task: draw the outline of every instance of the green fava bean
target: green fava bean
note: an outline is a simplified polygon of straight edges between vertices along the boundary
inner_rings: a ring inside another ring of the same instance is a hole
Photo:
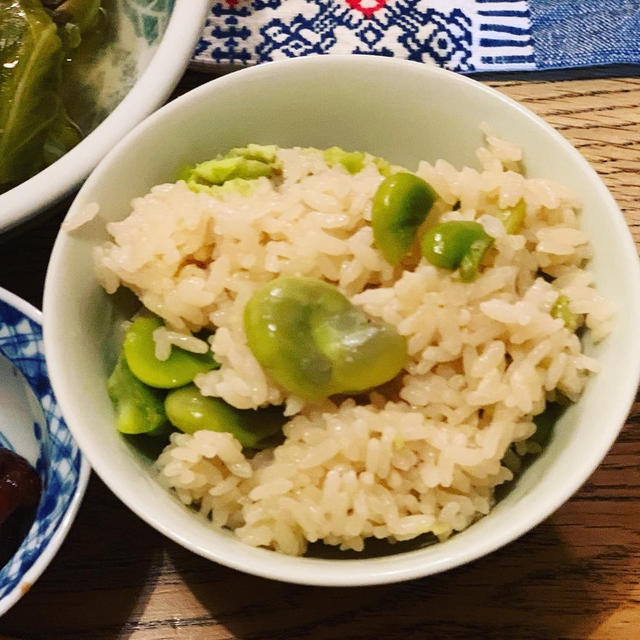
[[[425,220],[436,198],[436,193],[428,183],[411,173],[401,172],[385,178],[381,183],[374,196],[372,206],[372,228],[376,245],[390,264],[397,265],[410,250],[414,242],[419,227]]]
[[[361,171],[364,168],[365,154],[357,151],[348,152],[337,146],[333,146],[324,151],[324,157],[326,164],[330,167],[340,164],[352,175]]]
[[[480,263],[488,249],[490,249],[494,242],[494,238],[490,236],[483,231],[483,235],[471,243],[469,249],[463,257],[460,263],[459,272],[461,280],[465,282],[472,282],[477,276]]]
[[[553,318],[558,318],[562,320],[566,328],[573,332],[580,326],[582,318],[570,310],[570,300],[565,294],[560,294],[556,300],[556,301],[551,309],[550,314]]]
[[[167,422],[162,400],[154,389],[150,388],[134,376],[127,365],[125,358],[121,355],[112,373],[107,382],[107,391],[116,411],[116,427],[121,433],[134,434],[151,433],[161,428]]]
[[[421,247],[423,256],[431,263],[438,267],[453,270],[460,268],[460,276],[463,281],[473,280],[477,274],[478,265],[487,250],[493,243],[494,239],[485,232],[481,224],[473,221],[449,221],[434,226],[427,230],[422,239]]]
[[[332,285],[321,281],[305,278],[286,277],[274,280],[255,292],[245,307],[244,324],[249,346],[258,361],[274,381],[286,390],[305,399],[318,400],[337,393],[356,393],[379,385],[395,377],[405,365],[408,358],[406,340],[388,324],[374,321],[356,307]]]
[[[507,209],[503,214],[503,224],[507,233],[510,234],[514,234],[518,233],[524,222],[526,217],[526,206],[525,201],[521,199],[515,206],[510,209]]]
[[[279,432],[286,420],[280,411],[271,409],[241,410],[235,408],[218,398],[203,396],[195,385],[191,384],[167,393],[164,405],[168,419],[175,426],[186,433],[193,433],[200,430],[206,430],[231,433],[245,448],[261,448],[261,443]]]
[[[210,351],[203,354],[192,353],[173,346],[169,357],[165,360],[159,360],[155,354],[155,344],[152,333],[163,325],[162,321],[156,317],[141,316],[136,318],[126,332],[123,349],[127,363],[131,371],[138,379],[152,387],[168,389],[182,386],[192,381],[196,375],[219,367],[218,363],[214,360]]]
[[[552,435],[553,429],[558,420],[567,409],[567,405],[560,402],[549,402],[546,406],[543,412],[533,417],[533,421],[536,426],[536,432],[527,440],[537,443],[544,447],[549,441]]]

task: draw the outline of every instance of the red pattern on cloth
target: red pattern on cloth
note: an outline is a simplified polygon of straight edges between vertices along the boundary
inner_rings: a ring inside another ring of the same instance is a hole
[[[365,17],[369,17],[385,6],[387,0],[346,0],[347,3],[351,8],[361,12]]]

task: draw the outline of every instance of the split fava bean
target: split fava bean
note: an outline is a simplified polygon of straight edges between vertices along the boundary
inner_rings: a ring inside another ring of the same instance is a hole
[[[488,249],[490,249],[494,242],[494,238],[484,232],[484,236],[479,238],[471,244],[469,250],[463,257],[459,266],[459,272],[461,280],[465,282],[473,281],[477,276],[480,263]],[[518,233],[526,217],[526,206],[524,200],[520,200],[513,208],[504,211],[502,219],[505,230],[508,234],[513,234]]]
[[[462,259],[459,266],[459,273],[460,277],[463,282],[471,282],[477,277],[480,263],[487,251],[494,244],[494,238],[490,236],[483,231],[483,235],[472,242]]]
[[[337,393],[356,393],[379,385],[395,377],[405,365],[408,357],[406,339],[388,324],[375,321],[355,306],[335,287],[327,283],[309,278],[283,277],[270,282],[255,292],[246,305],[244,315],[244,326],[249,346],[257,360],[275,382],[288,391],[305,399],[318,400]]]
[[[581,325],[581,317],[570,310],[570,299],[564,294],[559,294],[550,312],[551,316],[562,320],[566,328],[573,332]]]
[[[280,410],[275,408],[252,410],[238,410],[219,398],[203,396],[195,385],[191,384],[172,391],[167,394],[164,405],[168,419],[176,427],[188,434],[201,430],[231,433],[245,448],[261,448],[261,443],[279,432],[286,420]]]
[[[425,220],[436,198],[436,194],[430,185],[416,175],[401,171],[386,178],[381,182],[374,196],[372,206],[372,228],[376,245],[390,264],[397,265],[410,250],[415,240],[418,229]]]
[[[526,206],[525,201],[521,199],[513,208],[505,210],[502,219],[505,229],[508,234],[514,234],[518,233],[526,217]]]
[[[480,223],[472,221],[448,221],[436,225],[427,230],[421,241],[422,254],[428,261],[436,266],[451,270],[460,269],[460,276],[463,281],[472,281],[477,274],[478,266],[487,249],[492,245],[494,239],[486,233]]]
[[[155,342],[153,336],[153,332],[164,324],[155,316],[139,316],[132,323],[126,332],[123,348],[127,363],[132,373],[141,381],[153,387],[166,389],[180,387],[192,381],[197,374],[206,372],[220,366],[215,361],[211,353],[197,354],[173,346],[169,357],[165,360],[159,360],[155,354]]]
[[[162,400],[155,389],[152,389],[139,380],[130,370],[124,357],[121,354],[114,369],[107,382],[107,391],[116,411],[116,426],[119,431],[126,434],[134,434],[151,433],[160,429],[167,422]]]
[[[467,282],[473,281],[477,277],[480,263],[487,251],[494,244],[494,238],[485,232],[481,224],[474,221],[449,221],[434,226],[427,230],[421,241],[422,254],[430,262],[436,266],[452,270],[459,269],[459,274],[462,281]],[[524,221],[526,214],[526,206],[524,200],[520,200],[513,208],[504,210],[501,217],[507,234],[513,234],[519,231]]]

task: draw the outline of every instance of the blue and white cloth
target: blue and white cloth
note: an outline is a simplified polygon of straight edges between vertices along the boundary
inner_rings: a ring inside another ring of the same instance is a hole
[[[214,2],[193,58],[200,65],[229,65],[242,66],[312,54],[370,54],[395,57],[435,64],[462,73],[547,69],[620,63],[640,63],[640,0],[223,0]]]

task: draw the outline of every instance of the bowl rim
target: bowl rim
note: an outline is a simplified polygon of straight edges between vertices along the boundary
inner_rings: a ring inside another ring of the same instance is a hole
[[[513,541],[536,526],[568,500],[588,478],[608,452],[624,423],[635,397],[640,377],[640,352],[634,354],[633,374],[624,381],[624,398],[611,413],[610,427],[597,447],[591,447],[581,459],[569,481],[530,513],[522,515],[517,522],[508,524],[500,533],[462,549],[450,544],[456,551],[431,562],[428,568],[422,567],[418,558],[423,550],[407,552],[386,558],[330,560],[284,556],[270,550],[249,548],[245,558],[236,553],[231,557],[216,549],[215,542],[207,547],[190,540],[168,524],[150,516],[125,487],[109,475],[108,463],[80,429],[76,437],[105,484],[136,514],[157,530],[184,547],[220,564],[258,576],[292,583],[322,586],[359,586],[397,582],[431,575],[478,559]],[[81,207],[87,196],[123,151],[139,136],[152,129],[165,118],[195,102],[207,98],[221,88],[251,81],[252,77],[284,71],[292,66],[307,66],[308,73],[313,74],[317,64],[325,69],[333,65],[375,65],[379,72],[386,71],[390,73],[402,66],[420,67],[426,80],[434,77],[469,86],[516,111],[553,139],[573,160],[584,175],[591,180],[611,211],[620,214],[610,217],[621,243],[619,249],[630,266],[629,278],[636,283],[636,290],[640,292],[640,264],[630,232],[617,204],[598,175],[581,154],[554,128],[522,105],[494,89],[475,80],[438,67],[410,61],[366,55],[313,56],[265,63],[217,78],[183,95],[151,115],[130,132],[101,162],[87,181],[69,210],[69,218]],[[55,308],[53,275],[59,263],[64,260],[64,240],[59,237],[53,250],[45,284],[44,304],[45,314],[45,349],[58,399],[73,425],[74,421],[71,389],[65,388],[63,371],[59,371],[54,340],[46,338],[54,332],[55,314],[46,310]],[[635,296],[631,312],[640,319],[640,296]],[[462,532],[450,540],[458,539],[466,532]]]
[[[5,613],[30,589],[47,567],[56,554],[67,535],[76,516],[86,490],[91,470],[88,460],[78,446],[80,461],[80,467],[76,485],[73,495],[69,501],[67,507],[56,528],[44,547],[42,547],[35,561],[17,580],[15,586],[0,599],[0,616]],[[17,310],[42,329],[42,313],[29,303],[10,291],[0,287],[0,301]],[[49,424],[46,420],[46,430],[49,431]],[[26,385],[30,383],[25,379]],[[20,552],[21,546],[16,553]]]
[[[122,137],[166,99],[182,75],[189,61],[202,27],[209,4],[208,0],[175,0],[167,27],[151,60],[131,89],[110,114],[72,149],[55,162],[28,179],[0,195],[0,232],[4,232],[36,215],[42,210],[58,201],[79,184]]]

